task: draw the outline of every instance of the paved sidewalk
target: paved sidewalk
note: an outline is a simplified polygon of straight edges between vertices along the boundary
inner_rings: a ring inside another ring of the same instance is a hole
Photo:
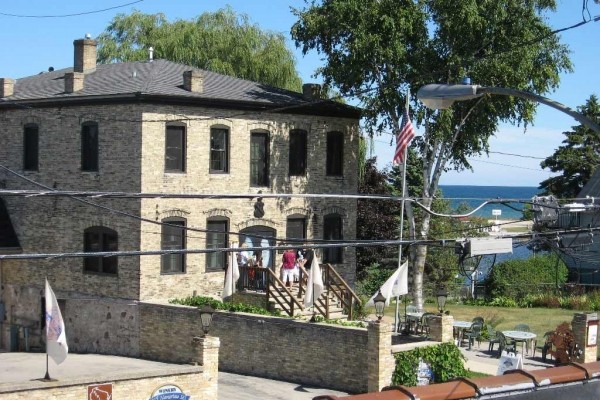
[[[493,354],[487,351],[488,347],[488,342],[482,342],[480,346],[474,345],[471,350],[463,347],[460,347],[461,352],[467,359],[465,366],[468,369],[475,372],[479,372],[491,375],[496,375],[500,359]],[[523,354],[523,369],[527,370],[544,369],[555,365],[551,362],[543,362],[538,352],[535,358]]]

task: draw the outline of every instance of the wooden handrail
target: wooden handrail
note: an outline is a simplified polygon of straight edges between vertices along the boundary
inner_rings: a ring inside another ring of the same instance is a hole
[[[328,269],[331,272],[333,272],[333,274],[336,278],[349,293],[360,305],[362,303],[360,299],[356,294],[348,285],[346,282],[333,267],[329,264],[324,264]]]
[[[300,310],[304,310],[304,306],[298,301],[292,293],[279,278],[270,268],[267,268],[269,278],[267,281],[267,286],[266,290],[267,298],[267,302],[269,301],[271,288],[272,286],[278,294],[285,298],[286,297],[290,299],[290,311],[286,310],[283,304],[276,297],[275,299],[282,307],[287,312],[289,316],[293,316],[293,304],[296,304]],[[271,279],[276,282],[278,286],[271,285]],[[283,295],[280,288],[283,288],[284,293]]]

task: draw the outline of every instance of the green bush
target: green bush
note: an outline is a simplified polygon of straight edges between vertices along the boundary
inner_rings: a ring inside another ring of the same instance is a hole
[[[557,256],[553,254],[546,255],[537,255],[524,260],[520,259],[510,260],[500,263],[493,268],[486,281],[488,287],[492,298],[509,298],[515,301],[524,299],[527,295],[547,293],[549,289],[565,283],[568,275],[568,269],[562,260]]]
[[[419,361],[421,359],[430,365],[433,373],[433,378],[435,383],[445,382],[458,377],[466,376],[467,372],[464,367],[465,358],[455,344],[451,343],[444,343],[437,345],[417,348],[409,351],[400,352],[395,354],[396,364],[395,370],[392,377],[392,385],[417,386],[417,372]]]
[[[377,263],[373,263],[363,271],[364,277],[358,284],[357,287],[358,294],[365,296],[369,298],[378,291],[385,282],[395,271],[395,269],[388,269],[384,268]]]
[[[217,310],[221,310],[235,312],[242,312],[262,315],[281,316],[281,312],[277,311],[271,312],[263,308],[242,303],[224,302],[209,297],[197,296],[193,296],[182,299],[175,299],[168,301],[171,303],[191,306],[199,308],[207,304]]]

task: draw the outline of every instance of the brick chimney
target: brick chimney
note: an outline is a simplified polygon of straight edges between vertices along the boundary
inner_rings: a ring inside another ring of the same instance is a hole
[[[15,80],[10,78],[0,78],[0,98],[8,97],[13,95],[14,91],[14,88]]]
[[[321,99],[321,86],[320,84],[312,83],[305,83],[307,84],[303,84],[302,88],[303,94],[303,98],[308,101]]]
[[[91,36],[88,34],[85,39],[78,39],[73,42],[74,46],[74,72],[85,73],[94,72],[96,68],[97,52],[97,42],[89,37]]]
[[[78,72],[67,72],[64,77],[65,93],[71,93],[76,92],[83,89],[84,85],[84,73]]]
[[[202,71],[192,70],[187,70],[189,71],[184,71],[183,76],[183,86],[185,90],[192,92],[199,93],[203,93],[203,79],[204,77]]]

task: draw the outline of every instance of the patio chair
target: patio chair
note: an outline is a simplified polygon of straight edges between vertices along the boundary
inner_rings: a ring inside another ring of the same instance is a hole
[[[478,347],[480,347],[481,339],[481,332],[484,324],[478,323],[477,322],[472,324],[470,330],[465,332],[465,336],[468,341],[468,350],[471,350],[472,344],[475,344],[474,343],[476,339],[478,343]]]
[[[428,336],[430,331],[429,320],[432,316],[435,316],[435,314],[430,312],[425,312],[422,316],[417,326],[417,331]]]
[[[551,339],[554,331],[548,331],[543,335],[543,339],[539,345],[537,344],[537,340],[534,341],[533,348],[533,357],[535,357],[536,350],[540,349],[541,353],[542,359],[545,362],[548,355],[552,358],[552,353],[554,352],[548,350],[551,350],[553,345]]]
[[[497,353],[496,357],[499,359],[503,351],[508,351],[506,352],[517,354],[516,346],[514,342],[515,341],[509,341],[504,335],[501,331],[496,331],[496,335],[499,341],[498,353]]]
[[[525,324],[519,324],[514,327],[515,332],[516,331],[531,332],[529,325]],[[515,344],[521,343],[522,351],[524,346],[525,346],[527,354],[529,349],[530,340],[520,340],[516,339],[518,340],[514,340]]]
[[[475,317],[472,320],[473,323],[481,323],[483,326],[484,322],[484,318],[479,316]]]
[[[500,344],[500,341],[498,337],[497,332],[490,324],[486,324],[486,329],[488,334],[489,342],[488,351],[492,352],[495,344]]]

